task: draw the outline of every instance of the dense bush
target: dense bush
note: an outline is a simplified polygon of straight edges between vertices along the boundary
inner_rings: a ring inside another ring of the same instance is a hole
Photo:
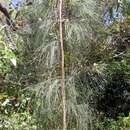
[[[118,119],[114,120],[116,119],[106,118],[107,117],[103,118],[103,120],[97,123],[97,129],[100,130],[129,130],[130,128],[130,115],[129,115],[125,117],[118,117]]]
[[[97,101],[98,110],[104,112],[106,116],[114,118],[118,117],[121,113],[122,114],[126,116],[128,115],[130,108],[129,104],[130,102],[130,86],[129,81],[130,71],[130,67],[129,60],[124,58],[124,60],[118,61],[113,61],[113,62],[108,64],[107,69],[106,67],[107,82],[104,88],[104,90],[100,97],[99,98],[98,103]]]

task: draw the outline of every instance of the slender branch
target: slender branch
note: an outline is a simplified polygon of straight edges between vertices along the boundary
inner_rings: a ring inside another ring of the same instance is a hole
[[[4,15],[6,17],[6,21],[7,25],[9,25],[13,30],[13,31],[17,30],[15,28],[15,25],[11,19],[10,15],[9,14],[9,13],[5,7],[4,8],[0,2],[0,10]]]
[[[63,130],[67,130],[66,115],[67,115],[66,104],[66,99],[65,84],[65,75],[64,60],[64,47],[63,32],[63,20],[62,16],[63,4],[64,1],[63,0],[59,0],[59,17],[60,23],[59,24],[60,38],[60,44],[61,58],[61,79],[62,77],[61,82],[61,86],[62,96],[62,100],[63,114]]]

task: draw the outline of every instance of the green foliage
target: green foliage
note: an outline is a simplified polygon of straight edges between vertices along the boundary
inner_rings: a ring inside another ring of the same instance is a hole
[[[64,35],[65,63],[66,75],[65,80],[67,97],[67,115],[68,129],[73,129],[84,130],[93,129],[92,121],[94,120],[94,114],[91,110],[88,99],[93,92],[90,86],[96,86],[95,84],[97,83],[94,72],[101,73],[103,69],[98,68],[103,68],[104,64],[100,63],[96,66],[93,65],[100,61],[105,53],[102,52],[106,52],[105,57],[107,54],[104,39],[105,34],[103,28],[102,20],[100,18],[100,14],[97,13],[95,9],[96,2],[93,0],[84,1],[86,0],[80,1],[74,0],[70,1],[66,0],[65,3],[65,9],[64,16],[65,14],[64,27]],[[60,57],[59,44],[58,11],[57,0],[52,1],[52,0],[46,1],[48,0],[43,1],[41,0],[39,1],[35,1],[33,7],[27,9],[30,14],[24,13],[24,18],[30,23],[29,28],[23,28],[21,33],[26,44],[28,46],[32,49],[30,52],[32,56],[32,60],[35,64],[32,66],[36,68],[36,77],[38,80],[38,84],[32,84],[30,88],[36,93],[35,98],[35,106],[34,113],[36,118],[38,122],[37,124],[39,130],[45,129],[46,130],[62,129],[62,117],[61,92],[60,85],[61,87],[60,79]],[[84,70],[88,75],[90,72],[89,78],[95,82],[88,83],[84,84],[80,83],[80,79],[78,84],[76,81],[78,77],[84,79],[86,78],[85,74],[83,75],[80,73]],[[77,87],[82,90],[86,89],[86,95],[84,94],[82,100],[86,98],[86,100],[79,102],[76,98],[80,96]],[[101,13],[100,7],[98,12]],[[26,50],[28,51],[28,47]]]
[[[102,122],[98,123],[97,124],[97,128],[100,130],[129,130],[130,128],[130,122],[129,124],[130,120],[130,115],[126,117],[120,117],[116,120],[107,118],[104,118]]]
[[[27,84],[29,84],[31,78],[30,69],[32,68],[27,69],[24,67],[29,64],[22,55],[24,53],[19,53],[23,46],[21,44],[23,43],[21,39],[19,38],[18,38],[17,34],[14,34],[1,25],[0,40],[0,129],[9,130],[24,130],[22,129],[30,130],[34,130],[36,129],[34,125],[34,120],[31,114],[30,113],[32,112],[31,107],[32,106],[28,107],[30,103],[31,97],[26,95],[25,92],[23,95],[21,90],[23,90]],[[15,50],[12,47],[13,42],[17,42],[16,43],[15,47],[17,44],[19,48],[19,50]],[[9,33],[11,35],[6,35]]]
[[[0,119],[0,129],[7,130],[37,130],[36,127],[37,129],[36,124],[36,120],[31,116],[29,112],[24,112],[22,113],[15,113],[11,114],[11,116],[2,115]]]
[[[2,84],[2,92],[0,95],[0,129],[9,130],[62,130],[62,116],[61,85],[60,70],[59,31],[58,24],[59,24],[57,0],[40,0],[35,2],[32,6],[21,7],[18,13],[14,11],[13,18],[15,20],[16,13],[18,19],[22,19],[24,23],[23,27],[16,31],[17,34],[5,29],[5,27],[1,26],[0,39],[0,73],[4,78],[4,84]],[[107,43],[108,34],[104,29],[101,17],[102,11],[102,4],[97,6],[95,0],[67,0],[64,4],[64,39],[65,61],[65,83],[67,106],[67,118],[68,130],[95,130],[95,123],[98,118],[98,113],[96,116],[96,102],[98,98],[100,99],[108,94],[108,98],[100,104],[104,109],[113,102],[109,102],[105,107],[104,104],[112,98],[112,101],[119,97],[123,98],[129,97],[129,93],[125,93],[124,87],[128,87],[130,81],[129,78],[130,74],[129,53],[122,53],[118,42],[115,48]],[[117,120],[106,118],[103,112],[104,120],[97,123],[98,130],[121,130],[129,127],[129,117],[121,117]],[[122,110],[122,103],[113,108],[109,111],[112,116],[114,115],[113,110],[117,113],[116,118],[119,113],[118,110]],[[19,50],[15,51],[10,48],[10,43],[16,43]],[[112,18],[113,5],[110,2],[110,9],[109,11]],[[8,43],[7,37],[9,36],[11,40]],[[127,4],[125,0],[124,1],[123,5]],[[110,89],[110,93],[106,92]]]
[[[0,59],[1,57],[0,64],[0,73],[4,73],[2,74],[9,73],[11,70],[11,66],[16,66],[16,57],[13,51],[7,48],[0,48]]]
[[[97,103],[97,107],[99,111],[103,113],[104,115],[105,116],[113,118],[117,118],[118,116],[123,115],[127,116],[130,110],[129,104],[130,102],[130,88],[129,90],[130,83],[129,85],[130,77],[130,65],[129,60],[127,57],[127,56],[129,53],[129,52],[124,55],[126,55],[126,59],[124,56],[123,59],[119,56],[118,58],[112,60],[111,62],[109,61],[105,69],[105,74],[107,83],[104,86],[101,95],[99,95]]]
[[[2,98],[0,100],[0,115],[1,113],[0,122],[0,129],[9,130],[37,130],[36,127],[37,129],[36,125],[36,121],[34,117],[33,117],[31,113],[33,112],[32,109],[33,111],[32,106],[33,106],[32,102],[33,104],[32,98],[30,93],[25,93],[21,95],[20,94],[18,98],[17,98],[13,96],[5,95],[1,95]]]

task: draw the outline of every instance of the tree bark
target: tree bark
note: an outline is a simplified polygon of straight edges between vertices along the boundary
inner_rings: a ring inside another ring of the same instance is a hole
[[[6,17],[6,21],[7,25],[8,25],[12,28],[10,29],[13,29],[13,31],[17,30],[15,29],[15,25],[11,19],[9,13],[5,7],[4,8],[0,2],[0,10],[4,15]]]

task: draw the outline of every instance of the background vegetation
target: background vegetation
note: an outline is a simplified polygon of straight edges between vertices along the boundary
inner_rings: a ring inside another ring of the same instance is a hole
[[[41,0],[37,1],[27,0],[24,2],[18,2],[18,4],[14,6],[10,1],[0,1],[0,4],[6,9],[10,17],[7,17],[6,13],[1,12],[0,25],[0,129],[3,130],[81,130],[130,130],[130,114],[130,64],[129,58],[130,54],[129,47],[129,5],[127,0],[123,0],[121,3],[115,0],[114,1],[90,0],[63,0],[61,5],[58,0]],[[64,63],[61,67],[61,62]]]

